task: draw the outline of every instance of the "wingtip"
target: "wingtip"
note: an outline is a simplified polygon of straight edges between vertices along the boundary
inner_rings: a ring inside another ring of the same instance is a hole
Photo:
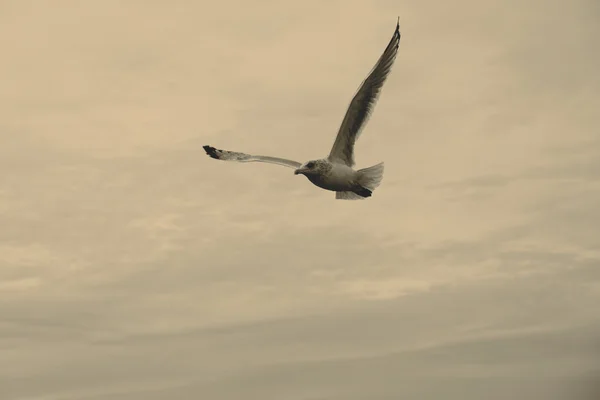
[[[399,26],[400,28],[399,21],[399,15],[397,18],[396,32],[400,33],[399,32]]]
[[[213,147],[208,145],[204,145],[203,148],[208,156],[212,157],[210,158],[218,159],[217,150],[217,149]]]

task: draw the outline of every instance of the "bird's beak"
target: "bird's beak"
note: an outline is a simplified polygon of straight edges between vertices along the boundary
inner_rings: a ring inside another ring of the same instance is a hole
[[[298,168],[300,169],[296,169],[294,172],[294,175],[303,174],[305,170],[302,168]]]

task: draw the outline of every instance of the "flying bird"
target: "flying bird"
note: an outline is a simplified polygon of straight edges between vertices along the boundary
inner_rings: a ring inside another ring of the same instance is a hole
[[[336,199],[345,199],[350,200],[363,199],[371,196],[373,191],[380,185],[384,170],[384,162],[366,168],[354,170],[354,145],[373,110],[384,83],[390,72],[398,51],[400,39],[399,18],[394,33],[389,43],[368,76],[362,83],[353,98],[344,117],[329,155],[325,158],[312,160],[302,163],[296,161],[275,157],[255,155],[232,151],[218,149],[208,145],[203,146],[208,156],[218,160],[242,162],[260,162],[276,164],[294,169],[294,175],[303,175],[315,185],[323,189],[336,192]]]

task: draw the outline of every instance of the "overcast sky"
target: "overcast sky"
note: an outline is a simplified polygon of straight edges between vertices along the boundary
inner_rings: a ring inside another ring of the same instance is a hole
[[[419,0],[252,0],[222,1],[162,0],[44,1],[2,0],[0,4],[0,394],[1,400],[160,400],[164,399],[267,400],[531,400],[596,400],[600,398],[600,46],[600,3],[596,0]],[[327,156],[350,99],[389,41],[399,15],[402,37],[396,62],[372,116],[356,146],[357,168],[386,162],[383,184],[366,201],[340,201],[289,170],[275,165],[223,163],[206,157],[202,145],[305,161]]]

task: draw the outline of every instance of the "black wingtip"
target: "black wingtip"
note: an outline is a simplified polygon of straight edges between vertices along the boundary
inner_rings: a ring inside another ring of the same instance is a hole
[[[213,147],[208,145],[204,145],[203,148],[205,150],[206,154],[210,156],[211,158],[218,159],[217,153],[217,149]]]
[[[399,21],[399,15],[397,18],[397,23],[395,31],[399,34],[399,26],[400,28]]]

